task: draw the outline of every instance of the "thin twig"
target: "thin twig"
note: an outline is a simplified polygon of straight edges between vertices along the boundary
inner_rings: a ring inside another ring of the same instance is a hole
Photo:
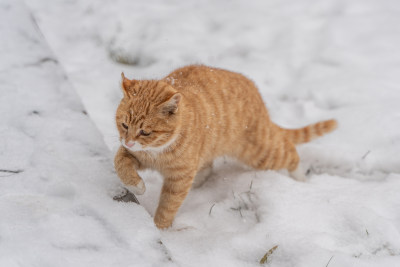
[[[238,195],[240,199],[243,204],[245,209],[248,209],[248,206],[245,201],[241,195],[240,193],[239,195]],[[248,194],[248,192],[244,192],[241,194],[246,193]]]
[[[363,160],[366,158],[371,151],[369,149],[362,157]]]
[[[0,169],[0,172],[10,173],[17,174],[23,172],[23,170],[10,170]]]
[[[212,210],[215,205],[215,202],[211,207],[209,211],[209,217],[211,214]]]
[[[326,265],[326,267],[328,267],[329,264],[334,256],[335,255],[331,256],[331,257]]]

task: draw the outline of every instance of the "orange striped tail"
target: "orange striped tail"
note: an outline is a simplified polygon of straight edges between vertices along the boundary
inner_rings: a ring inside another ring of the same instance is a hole
[[[284,129],[279,127],[284,134],[286,138],[290,141],[295,144],[299,144],[306,143],[314,139],[332,131],[336,129],[338,124],[336,120],[332,119],[315,123],[299,129]]]

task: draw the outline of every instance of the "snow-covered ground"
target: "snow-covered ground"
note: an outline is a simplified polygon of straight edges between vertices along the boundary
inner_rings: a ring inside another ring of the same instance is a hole
[[[27,266],[83,266],[122,266],[131,261],[139,266],[154,266],[175,265],[169,261],[168,252],[160,242],[160,234],[153,225],[152,219],[142,206],[113,201],[113,197],[122,189],[113,169],[110,152],[106,146],[100,133],[86,114],[85,109],[54,56],[41,35],[24,3],[16,0],[2,0],[0,6],[0,178],[0,267]]]
[[[219,159],[212,177],[200,188],[190,192],[171,229],[159,232],[152,226],[150,215],[154,215],[162,179],[159,174],[151,171],[142,172],[148,192],[138,198],[143,207],[111,201],[110,195],[116,183],[109,154],[101,144],[100,136],[85,116],[78,117],[79,112],[64,114],[56,109],[68,100],[68,109],[83,110],[75,96],[65,98],[65,89],[60,95],[55,91],[43,95],[33,94],[32,80],[57,88],[65,83],[60,67],[48,66],[40,77],[31,69],[13,69],[13,62],[2,59],[14,56],[23,62],[37,57],[32,48],[20,57],[16,44],[23,45],[18,39],[7,38],[14,31],[21,32],[20,27],[9,28],[10,23],[19,21],[21,16],[2,17],[2,45],[15,48],[2,55],[1,88],[2,118],[10,125],[1,135],[8,148],[0,161],[12,164],[1,168],[32,169],[0,180],[1,190],[15,196],[11,203],[1,200],[1,209],[6,211],[10,219],[0,219],[0,262],[8,253],[28,266],[33,255],[46,251],[46,243],[58,242],[76,250],[64,249],[60,255],[75,262],[88,260],[91,255],[102,254],[96,259],[99,266],[109,266],[117,262],[135,266],[154,265],[170,256],[173,264],[188,266],[256,266],[264,254],[274,246],[279,245],[267,262],[268,266],[341,266],[400,266],[400,92],[400,2],[396,0],[326,0],[188,1],[162,0],[130,1],[60,0],[54,1],[26,0],[40,28],[68,78],[77,90],[90,116],[102,133],[108,147],[113,151],[118,145],[118,136],[114,124],[114,113],[121,96],[119,86],[121,70],[130,78],[161,78],[175,68],[186,64],[201,63],[241,72],[254,80],[259,87],[273,120],[282,126],[297,127],[322,119],[335,118],[339,121],[339,129],[326,137],[298,147],[303,166],[310,170],[308,183],[299,183],[292,180],[283,172],[254,171],[229,160]],[[47,129],[34,121],[42,117],[26,120],[28,110],[39,107],[48,110],[50,123]],[[18,102],[23,108],[11,106],[16,96],[2,92],[14,82],[29,97]],[[56,156],[44,152],[47,143],[24,136],[23,126],[43,134],[43,140],[48,139]],[[2,13],[10,6],[22,6],[3,0]],[[56,137],[61,135],[69,142],[59,147]],[[38,234],[37,238],[24,240],[25,232]],[[33,196],[41,195],[28,206],[21,199],[29,200]],[[39,106],[28,105],[30,99],[38,100]],[[17,221],[25,227],[19,230],[12,221]],[[47,254],[59,258],[52,247]],[[91,145],[100,151],[93,157]],[[98,250],[90,251],[78,241]],[[20,146],[26,150],[25,156],[20,156]],[[160,238],[168,254],[157,243]],[[43,67],[55,63],[51,60],[46,60]],[[36,176],[35,184],[25,183]],[[60,260],[60,265],[69,265],[68,261]],[[8,242],[11,234],[18,237]],[[79,131],[67,130],[71,125]],[[30,29],[20,36],[29,36]],[[44,171],[55,175],[41,175]],[[32,265],[45,265],[32,261]],[[124,240],[124,245],[115,243]]]

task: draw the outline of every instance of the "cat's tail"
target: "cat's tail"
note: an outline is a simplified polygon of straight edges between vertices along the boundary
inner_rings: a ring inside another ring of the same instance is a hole
[[[289,129],[279,128],[290,141],[295,144],[300,144],[308,142],[314,139],[332,131],[336,129],[338,124],[336,120],[332,119],[330,120],[329,120],[318,122],[314,124],[309,125],[302,128],[296,129]]]

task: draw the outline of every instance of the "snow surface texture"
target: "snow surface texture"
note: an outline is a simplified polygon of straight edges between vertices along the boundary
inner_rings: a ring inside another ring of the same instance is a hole
[[[26,3],[31,7],[41,30],[82,99],[89,114],[103,134],[107,145],[114,151],[118,145],[118,136],[114,124],[115,109],[122,95],[119,88],[121,70],[129,78],[161,78],[175,68],[186,64],[201,63],[241,72],[254,80],[259,87],[273,120],[283,126],[296,128],[322,119],[335,118],[339,121],[339,129],[328,136],[298,147],[304,169],[309,169],[308,182],[298,183],[289,178],[285,172],[253,171],[231,161],[217,160],[212,177],[199,188],[192,190],[178,214],[172,228],[161,232],[161,239],[174,263],[183,266],[259,266],[258,262],[268,250],[278,244],[277,249],[267,261],[268,266],[338,266],[400,266],[400,125],[400,52],[400,4],[398,0],[325,0],[189,1],[159,0],[135,1],[124,0],[106,1],[85,0],[77,1],[48,1],[30,0]],[[115,238],[113,233],[136,244],[144,242],[140,253],[150,253],[154,247],[147,241],[159,238],[148,216],[134,204],[119,206],[100,193],[107,190],[107,179],[96,178],[96,183],[81,184],[82,179],[72,177],[70,167],[65,171],[57,170],[57,181],[70,184],[75,190],[75,198],[106,214],[121,216],[118,221],[109,220],[108,225],[115,231],[107,235],[88,232],[87,242],[109,248]],[[153,216],[157,204],[162,177],[154,171],[141,172],[148,190],[139,199],[144,208]],[[150,238],[144,235],[138,237],[120,221],[135,223],[141,220],[148,223]],[[29,140],[20,133],[12,136],[8,130],[8,144],[23,145]],[[85,143],[100,137],[86,130],[80,132]],[[87,178],[98,172],[104,178],[103,163],[99,169],[83,169]],[[137,262],[130,262],[128,258],[134,255],[120,253],[120,263],[142,266]],[[68,151],[74,147],[74,157],[88,154],[87,149],[67,145]],[[24,195],[27,184],[6,180]],[[64,250],[63,254],[79,260],[82,252]],[[28,227],[32,221],[30,216],[17,219]],[[59,231],[67,237],[76,235],[79,230],[68,235],[67,228],[60,227]],[[80,205],[70,201],[67,206],[72,213]],[[29,165],[29,161],[10,154],[22,161],[16,167]],[[101,254],[102,265],[107,266],[108,254]],[[60,121],[57,127],[50,127],[64,134],[59,128],[66,125]],[[39,225],[58,225],[46,220]],[[98,164],[98,159],[92,158],[91,164]],[[19,208],[11,211],[20,216]],[[83,200],[83,191],[89,194]],[[132,253],[139,248],[131,246]],[[11,105],[9,100],[2,105]]]
[[[113,196],[121,191],[120,183],[113,170],[110,152],[104,143],[101,135],[87,115],[78,97],[68,81],[57,60],[48,48],[25,5],[21,1],[7,0],[0,3],[0,139],[0,267],[27,266],[83,266],[122,266],[128,262],[133,262],[141,266],[159,266],[170,265],[166,251],[160,242],[160,234],[153,224],[152,219],[142,206],[132,203],[121,203],[113,200]]]

